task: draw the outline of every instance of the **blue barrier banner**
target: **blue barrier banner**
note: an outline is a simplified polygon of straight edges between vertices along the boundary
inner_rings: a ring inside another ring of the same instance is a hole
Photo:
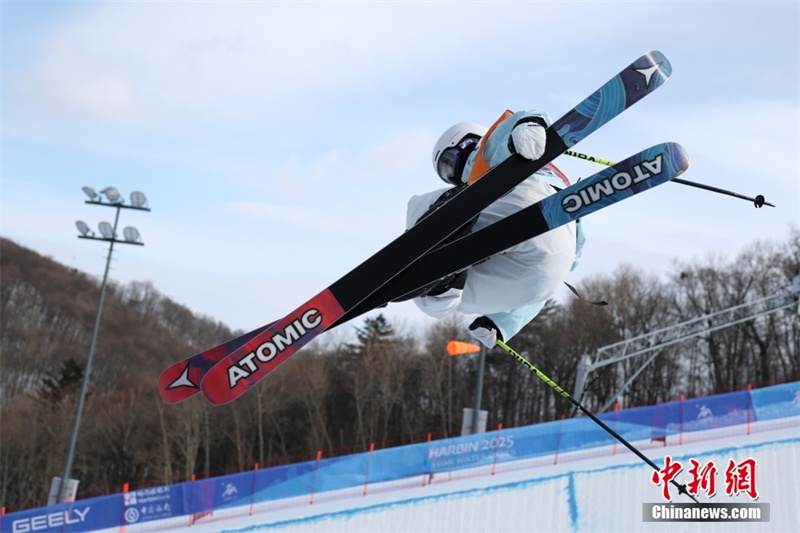
[[[681,431],[681,402],[670,402],[664,404],[627,409],[604,414],[597,416],[605,423],[626,439],[632,441],[661,439]]]
[[[510,429],[505,429],[499,432],[492,432],[485,434],[490,439],[487,448],[497,450],[497,462],[511,461],[523,458],[532,458],[547,454],[547,450],[555,450],[564,437],[565,420],[553,422],[548,422],[536,425]]]
[[[613,444],[614,441],[611,435],[587,417],[580,417],[565,421],[560,442],[559,451],[571,451]],[[605,420],[602,420],[613,429],[614,422],[613,417],[609,421],[609,415],[604,415]],[[557,451],[552,449],[551,452]]]
[[[751,401],[758,420],[768,420],[800,415],[800,382],[795,382],[759,389],[755,389],[751,391]]]
[[[64,533],[80,532],[118,526],[122,517],[122,499],[120,494],[115,495],[86,499],[67,504],[58,504],[9,514],[3,518],[2,532],[21,533],[35,532],[50,533]]]
[[[329,458],[319,461],[316,477],[316,482],[314,488],[315,492],[321,492],[363,485],[366,479],[369,453],[359,453],[351,455]]]
[[[189,512],[194,515],[208,513],[213,511],[215,502],[215,490],[217,485],[221,480],[214,478],[210,478],[191,482],[190,487],[190,491],[191,497],[190,502]]]
[[[106,526],[111,527],[122,524],[134,524],[176,517],[185,516],[191,512],[192,482],[156,487],[131,491],[120,495],[124,509],[118,516],[116,522]]]
[[[262,502],[311,494],[313,485],[316,461],[307,461],[307,462],[278,466],[258,471],[256,480],[254,497],[256,502]]]
[[[740,391],[706,397],[693,399],[684,401],[684,416],[683,431],[690,432],[725,427],[754,421],[756,418],[751,405],[749,391]]]
[[[210,478],[215,481],[214,488],[213,508],[216,509],[234,507],[251,503],[256,490],[256,483],[259,475],[259,471],[255,470],[225,476],[220,478]]]
[[[430,472],[430,468],[428,464],[428,443],[419,443],[400,447],[406,453],[396,453],[397,448],[391,448],[373,451],[370,463],[369,482],[374,483],[399,479],[424,474]]]
[[[67,533],[119,527],[124,524],[133,524],[188,515],[188,483],[150,488],[112,495],[79,500],[68,504],[58,504],[26,511],[11,513],[3,518],[2,531],[16,533],[38,532],[47,533]]]
[[[514,433],[510,431],[503,432],[489,431],[489,432],[432,442],[427,444],[429,467],[431,473],[474,467],[491,464],[501,456],[505,457],[514,453],[515,444]]]
[[[145,489],[12,513],[0,518],[0,530],[4,533],[68,533],[110,528],[190,515],[197,516],[222,508],[265,502],[411,477],[610,445],[618,442],[588,417],[583,416],[511,429],[493,430],[484,433],[263,469],[196,481]],[[761,420],[800,416],[800,381],[776,386],[604,413],[597,417],[628,441],[660,439],[683,432],[707,430]]]

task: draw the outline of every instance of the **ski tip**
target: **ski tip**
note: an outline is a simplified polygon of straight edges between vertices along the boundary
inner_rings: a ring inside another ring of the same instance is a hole
[[[664,142],[650,148],[642,153],[654,154],[659,153],[664,155],[668,170],[664,176],[670,176],[666,179],[671,180],[676,178],[688,170],[691,162],[691,159],[686,149],[680,143],[674,142]]]
[[[675,174],[673,178],[679,176],[688,170],[691,162],[691,158],[685,148],[681,144],[674,142],[666,143],[667,147],[665,151],[670,151],[671,159],[676,168]]]
[[[178,364],[171,366],[163,371],[158,379],[158,390],[163,401],[168,404],[175,404],[183,401],[195,395],[200,392],[199,386],[194,383],[195,379],[191,374],[189,364]]]
[[[664,81],[670,77],[672,73],[672,66],[665,54],[657,50],[653,50],[645,54],[644,54],[640,60],[645,62],[648,66],[658,66],[658,70]]]

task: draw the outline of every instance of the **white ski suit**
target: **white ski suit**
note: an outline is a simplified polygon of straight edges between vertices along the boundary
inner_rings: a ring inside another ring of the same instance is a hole
[[[541,311],[547,300],[553,296],[569,272],[578,265],[584,240],[581,225],[573,222],[521,243],[469,268],[463,290],[451,289],[438,296],[424,296],[413,299],[417,306],[427,314],[435,318],[442,318],[456,312],[487,316],[497,327],[506,342],[515,335]],[[547,166],[523,181],[509,193],[488,206],[479,216],[471,231],[477,231],[552,194],[568,185],[551,166]],[[466,183],[478,156],[480,144],[485,144],[481,155],[490,168],[511,156],[509,137],[515,125],[531,117],[541,117],[548,125],[552,122],[546,113],[533,110],[511,114],[497,122],[469,157],[462,173],[462,182]],[[406,227],[411,228],[447,188],[410,198],[408,205]]]

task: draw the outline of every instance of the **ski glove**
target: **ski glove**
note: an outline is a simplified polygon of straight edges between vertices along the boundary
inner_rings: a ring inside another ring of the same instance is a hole
[[[488,317],[482,316],[473,321],[469,328],[471,335],[489,349],[496,345],[498,339],[503,340],[502,335],[496,325]]]
[[[511,138],[514,150],[523,157],[532,161],[540,158],[544,154],[546,138],[545,129],[540,124],[533,122],[524,122],[514,127],[511,133]]]

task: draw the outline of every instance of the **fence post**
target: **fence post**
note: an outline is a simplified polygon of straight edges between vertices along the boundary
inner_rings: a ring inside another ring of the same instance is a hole
[[[651,442],[662,442],[662,446],[667,446],[667,439],[668,435],[667,428],[667,412],[662,406],[658,405],[651,406]]]
[[[619,403],[620,402],[615,402],[614,411],[615,409],[615,414],[614,429],[616,433],[618,430],[618,413],[620,408]],[[617,453],[617,441],[618,440],[614,439],[613,444],[613,451],[612,455],[616,455]]]
[[[317,451],[316,460],[316,464],[314,474],[310,501],[310,505],[313,505],[315,497],[315,493],[318,474],[319,465],[322,455],[322,451],[321,449]]]
[[[191,527],[194,523],[194,512],[195,504],[194,506],[195,494],[195,488],[196,476],[193,472],[191,475],[191,487],[190,491],[189,512],[189,518],[188,527]]]
[[[751,383],[747,383],[747,388],[747,435],[751,435],[751,416],[752,404],[751,387]]]
[[[254,466],[253,482],[251,489],[251,500],[250,504],[249,515],[252,516],[254,511],[254,501],[257,483],[257,475],[259,468],[259,464],[257,461]]]
[[[363,496],[367,496],[369,478],[370,468],[371,467],[372,455],[374,451],[374,443],[370,443],[370,445],[367,466],[365,476],[365,481],[363,493]]]
[[[427,484],[432,481],[434,477],[434,474],[431,470],[431,472],[423,474],[422,486],[424,487]],[[430,458],[430,443],[432,439],[432,435],[430,432],[427,434],[428,452]]]
[[[120,533],[126,533],[126,521],[125,516],[126,504],[125,506],[126,500],[126,495],[129,491],[129,483],[127,482],[123,484],[122,489],[123,496],[122,515],[121,520]]]
[[[560,419],[558,435],[557,439],[557,443],[554,458],[554,464],[557,464],[558,460],[560,446],[561,442],[561,438],[563,430],[563,426],[565,418],[565,414],[562,414]]]
[[[503,426],[502,423],[499,423],[497,432],[496,443],[494,453],[494,457],[491,475],[495,475],[496,471],[496,467],[497,461],[498,451],[500,444],[500,434]]]
[[[73,499],[73,495],[69,494],[67,496],[66,505],[67,503],[66,508],[65,515],[68,516],[70,515]],[[61,529],[62,533],[66,531],[67,525],[66,520],[62,525]]]
[[[679,445],[683,445],[683,436],[684,414],[684,410],[685,394],[681,392],[680,397],[680,424],[679,441]]]

